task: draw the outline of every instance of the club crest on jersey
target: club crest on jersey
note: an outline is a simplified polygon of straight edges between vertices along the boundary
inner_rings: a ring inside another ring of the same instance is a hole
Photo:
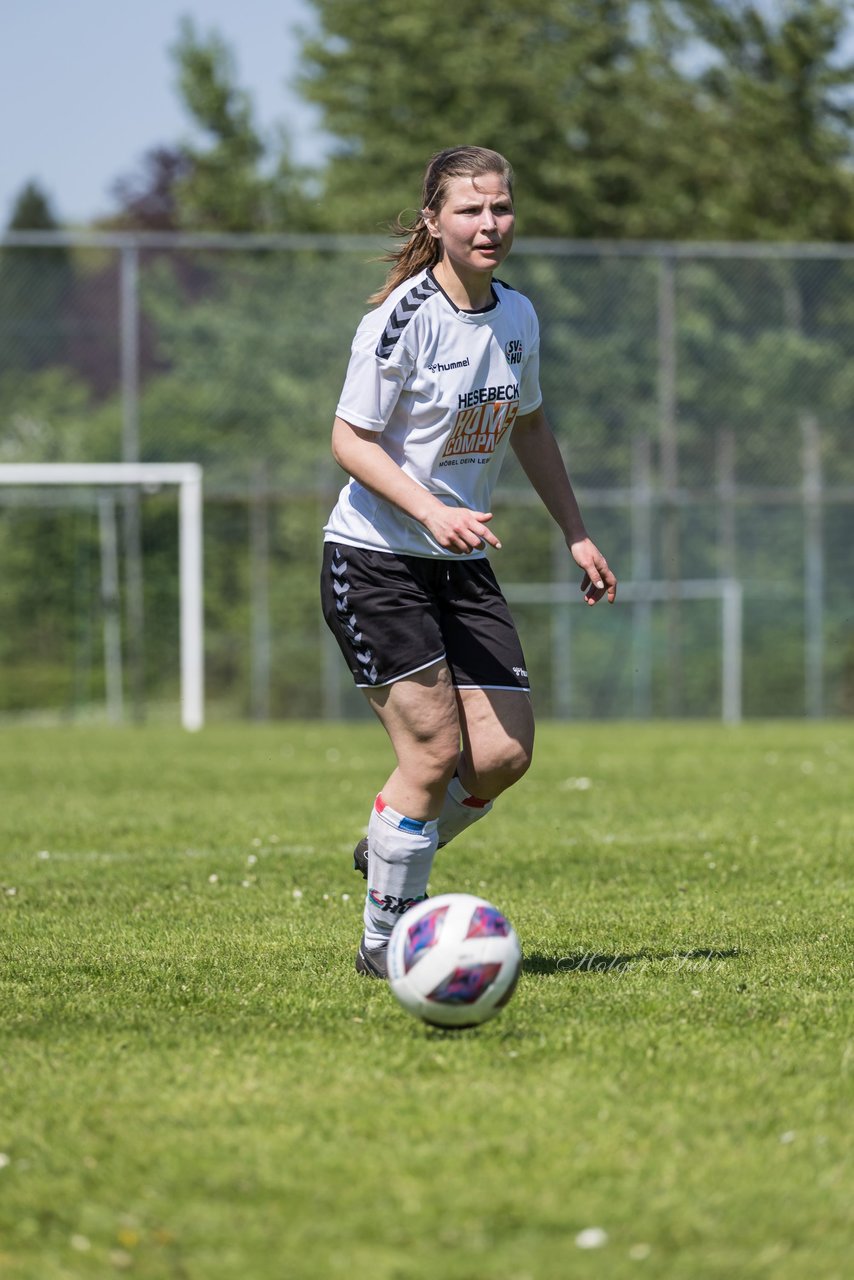
[[[522,342],[518,339],[511,339],[505,345],[505,354],[508,364],[513,365],[517,365],[521,364],[523,357],[523,347]]]

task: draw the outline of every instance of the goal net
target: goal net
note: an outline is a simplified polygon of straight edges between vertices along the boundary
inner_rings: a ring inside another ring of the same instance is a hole
[[[195,463],[130,463],[84,464],[0,464],[0,492],[62,490],[67,493],[93,491],[101,495],[98,505],[101,595],[104,606],[104,627],[103,642],[106,700],[113,719],[120,718],[123,704],[121,650],[118,608],[118,573],[114,513],[108,495],[115,492],[147,492],[174,485],[178,493],[178,555],[181,724],[188,730],[199,730],[204,722],[204,655],[202,561],[202,469]],[[48,575],[45,568],[43,586],[49,589]]]

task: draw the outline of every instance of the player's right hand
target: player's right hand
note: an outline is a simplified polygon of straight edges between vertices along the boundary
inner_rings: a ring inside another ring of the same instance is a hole
[[[492,520],[492,513],[472,511],[466,508],[449,507],[439,502],[438,509],[431,511],[424,522],[432,536],[443,549],[459,554],[467,554],[474,550],[483,549],[486,544],[497,549],[501,549],[501,543],[488,527],[488,522]]]

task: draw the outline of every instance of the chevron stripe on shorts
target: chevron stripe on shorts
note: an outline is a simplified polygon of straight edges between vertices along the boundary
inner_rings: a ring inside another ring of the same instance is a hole
[[[422,304],[438,291],[438,286],[428,274],[424,280],[410,290],[398,303],[390,315],[376,349],[376,355],[381,359],[388,359],[406,326]]]

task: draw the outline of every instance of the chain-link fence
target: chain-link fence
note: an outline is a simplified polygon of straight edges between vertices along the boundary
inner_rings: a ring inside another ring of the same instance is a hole
[[[850,446],[854,399],[854,249],[837,246],[725,246],[521,241],[501,274],[533,299],[541,321],[544,398],[593,535],[623,580],[620,605],[582,610],[573,565],[511,458],[496,497],[496,525],[504,546],[495,563],[520,625],[540,713],[564,717],[827,715],[854,711],[854,455]],[[328,453],[329,430],[355,327],[384,272],[381,241],[324,237],[13,233],[0,247],[0,463],[143,461],[200,463],[204,470],[206,677],[209,716],[364,715],[320,617],[316,584],[322,524],[342,480]],[[174,493],[0,486],[0,714],[175,714],[179,675],[178,530]]]

